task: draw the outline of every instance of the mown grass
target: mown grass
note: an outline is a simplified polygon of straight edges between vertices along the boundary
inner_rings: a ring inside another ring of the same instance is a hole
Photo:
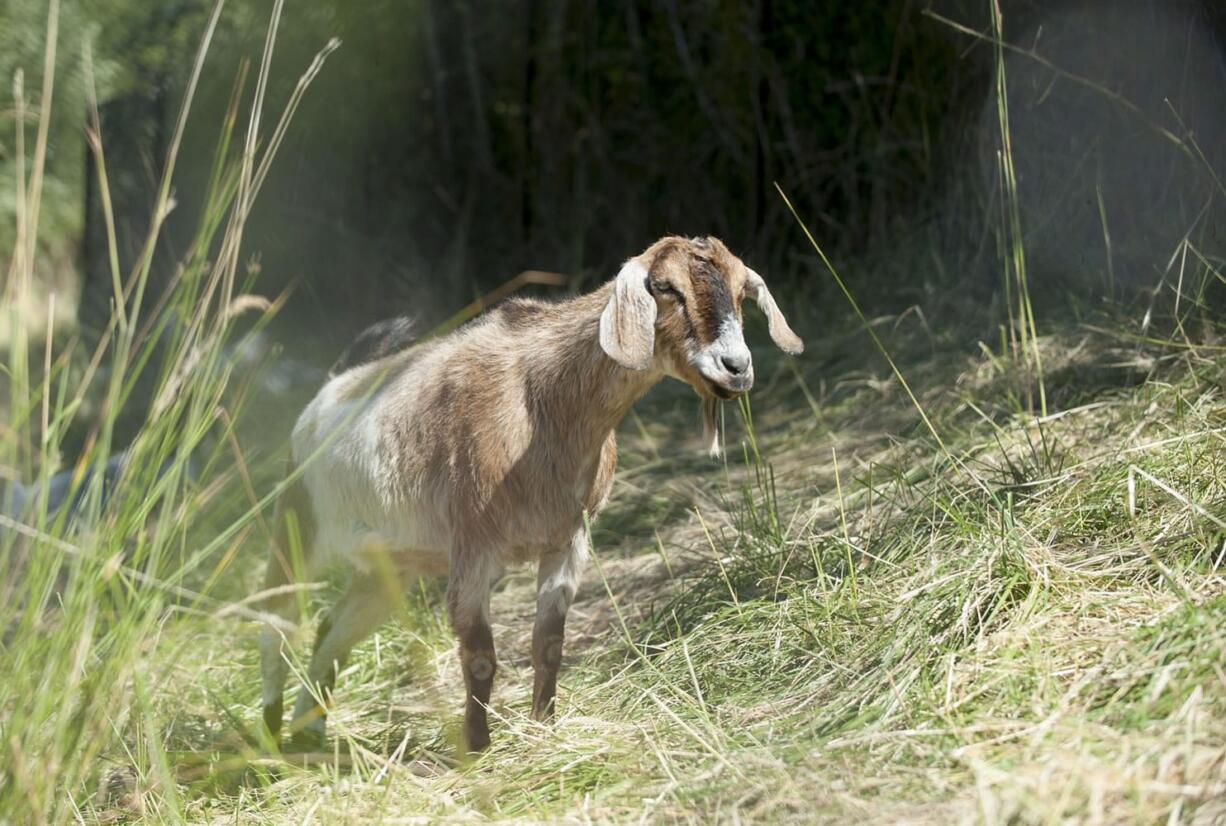
[[[0,621],[0,819],[9,821],[372,822],[605,821],[1211,822],[1226,815],[1226,496],[1221,467],[1226,359],[1205,287],[1223,279],[1204,258],[1179,296],[1164,295],[1136,312],[1118,307],[1079,321],[1050,316],[1023,341],[994,344],[996,318],[954,295],[904,315],[831,322],[830,304],[799,294],[786,303],[807,341],[807,355],[794,363],[766,353],[755,329],[759,382],[751,403],[726,410],[727,461],[703,459],[690,392],[661,386],[621,428],[622,464],[610,509],[593,529],[597,553],[571,614],[557,720],[547,727],[528,720],[533,572],[513,570],[494,595],[494,630],[502,664],[494,696],[494,746],[472,762],[457,758],[461,682],[437,582],[415,587],[397,619],[356,651],[339,678],[329,751],[305,756],[274,754],[259,741],[256,623],[245,597],[260,587],[268,513],[288,424],[245,403],[253,385],[228,358],[245,277],[239,259],[244,217],[278,139],[261,139],[258,115],[245,141],[224,129],[202,230],[169,294],[127,303],[98,362],[69,343],[9,353],[5,462],[26,479],[48,477],[60,464],[59,446],[87,396],[104,399],[82,468],[114,451],[108,435],[133,388],[147,381],[155,402],[120,483],[105,504],[96,490],[78,520],[34,510],[0,532],[4,582]],[[26,234],[6,282],[11,297],[28,288],[35,246]],[[149,261],[115,277],[116,289],[139,297]],[[317,585],[319,610],[344,584],[334,576]],[[1034,307],[1016,294],[1009,311],[1033,324]]]
[[[154,777],[132,780],[148,817],[266,822],[371,820],[815,820],[1043,822],[1068,818],[1109,822],[1210,819],[1226,787],[1226,632],[1220,463],[1222,362],[1207,355],[1154,370],[1138,383],[1132,367],[1117,368],[1121,389],[1104,388],[1045,422],[1006,413],[1015,379],[988,356],[944,351],[898,361],[914,375],[955,463],[921,429],[908,439],[873,423],[906,415],[910,402],[896,387],[862,385],[824,408],[826,435],[814,439],[794,417],[795,385],[757,400],[755,441],[763,459],[682,472],[664,465],[650,474],[654,498],[698,503],[658,529],[667,565],[651,538],[638,537],[619,550],[604,545],[575,605],[558,719],[551,727],[529,722],[531,576],[515,572],[495,595],[495,633],[504,663],[495,695],[494,747],[472,764],[455,766],[458,668],[435,588],[423,587],[399,620],[358,650],[342,675],[333,721],[335,757],[320,755],[309,770],[264,760],[233,735],[255,726],[258,689],[253,623],[188,617],[166,622],[146,661],[164,677],[148,701],[179,779],[173,805]],[[1074,353],[1086,366],[1116,363],[1122,343],[1106,334],[1074,333],[1042,339],[1048,364],[1060,365]],[[690,413],[666,390],[643,410],[648,427],[684,432]],[[257,588],[259,548],[250,547],[231,571],[246,587]],[[654,462],[648,438],[626,430],[630,461]],[[918,336],[904,329],[885,340],[897,352],[909,351]],[[133,765],[128,754],[110,752],[106,772]],[[117,811],[104,798],[91,798],[96,814]],[[1126,348],[1134,355],[1161,357],[1158,347]],[[611,517],[636,500],[615,495]]]
[[[398,621],[358,650],[342,674],[333,722],[334,750],[304,769],[267,757],[243,740],[257,723],[258,673],[252,623],[229,617],[166,616],[137,658],[158,683],[112,703],[139,703],[160,737],[174,792],[118,733],[76,794],[88,815],[276,822],[372,820],[817,820],[1043,822],[1064,817],[1109,822],[1212,818],[1223,787],[1226,681],[1220,471],[1222,362],[1210,350],[1137,375],[1119,356],[1161,364],[1163,350],[1072,327],[1043,339],[1047,364],[1114,371],[1119,379],[1042,422],[1011,412],[1016,379],[998,358],[948,349],[902,358],[953,460],[915,423],[910,401],[895,385],[862,383],[824,405],[820,437],[794,415],[800,379],[816,385],[817,368],[802,364],[798,379],[781,364],[774,394],[756,398],[754,441],[763,460],[747,448],[724,468],[656,466],[651,430],[682,435],[692,423],[683,390],[659,392],[643,409],[645,428],[624,431],[629,463],[652,467],[624,484],[650,488],[653,499],[688,503],[659,526],[659,543],[638,533],[617,548],[611,531],[575,605],[557,723],[543,727],[528,720],[531,576],[514,572],[495,595],[495,632],[504,663],[495,697],[494,748],[472,764],[455,765],[458,670],[436,587],[422,585]],[[242,547],[220,593],[258,588],[260,542]],[[923,334],[903,326],[883,339],[894,353],[914,353]],[[853,332],[810,341],[817,348],[864,347]],[[640,500],[621,488],[610,511],[614,523]],[[911,417],[911,437],[890,423]],[[727,427],[735,443],[744,432],[735,419]]]

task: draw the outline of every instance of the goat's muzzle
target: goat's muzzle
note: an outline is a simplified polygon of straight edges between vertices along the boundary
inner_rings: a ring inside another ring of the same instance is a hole
[[[706,389],[717,398],[727,400],[748,392],[752,387],[754,379],[752,356],[744,340],[741,329],[734,319],[728,319],[721,329],[720,335],[713,341],[700,349],[689,361],[701,376]]]

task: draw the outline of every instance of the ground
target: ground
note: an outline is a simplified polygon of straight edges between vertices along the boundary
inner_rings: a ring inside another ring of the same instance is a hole
[[[192,822],[827,822],[1221,822],[1226,816],[1226,493],[1221,476],[1223,353],[1212,332],[1163,340],[1126,319],[1066,323],[1040,340],[1048,414],[1030,410],[1038,380],[975,336],[935,336],[922,314],[909,313],[870,321],[915,397],[911,398],[861,325],[807,336],[807,356],[797,361],[761,354],[752,408],[725,407],[726,459],[704,458],[692,396],[682,387],[659,387],[622,426],[622,459],[610,507],[592,531],[596,554],[571,613],[556,720],[547,726],[530,721],[533,572],[511,571],[494,594],[494,631],[501,662],[493,700],[493,746],[473,761],[457,759],[462,684],[437,585],[411,593],[399,617],[357,650],[339,676],[328,752],[278,758],[252,745],[258,719],[256,625],[223,610],[167,618],[138,668],[150,697],[144,727],[161,732],[164,758],[152,759],[132,732],[99,755],[98,792],[80,803],[90,817],[176,819],[176,811]],[[227,569],[236,595],[260,582],[259,535],[251,534]],[[317,614],[343,583],[333,577],[311,609]]]

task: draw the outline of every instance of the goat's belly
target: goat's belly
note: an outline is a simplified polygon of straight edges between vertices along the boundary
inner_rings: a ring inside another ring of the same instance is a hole
[[[436,509],[418,499],[391,501],[379,487],[376,480],[329,455],[324,455],[308,469],[306,479],[318,520],[319,533],[316,544],[321,557],[337,559],[363,571],[373,571],[390,566],[406,574],[446,574],[449,567],[449,553],[452,542],[445,525],[437,518]]]
[[[378,534],[371,534],[363,539],[354,556],[355,566],[367,572],[377,572],[389,568],[403,576],[447,576],[450,568],[450,554],[446,550],[418,547],[397,542]]]
[[[414,529],[392,524],[374,525],[358,520],[345,523],[338,520],[320,534],[320,550],[324,555],[338,558],[355,568],[364,572],[394,571],[408,576],[423,575],[446,575],[449,570],[449,545],[426,526]]]
[[[532,543],[509,544],[497,549],[498,562],[505,568],[536,562],[547,556],[557,552],[560,543],[552,543],[530,542]]]

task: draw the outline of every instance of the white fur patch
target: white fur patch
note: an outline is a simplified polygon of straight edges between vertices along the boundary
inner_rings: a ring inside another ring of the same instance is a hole
[[[604,352],[622,366],[634,370],[646,370],[651,364],[654,346],[654,329],[657,313],[656,301],[646,288],[647,271],[636,258],[625,263],[615,279],[612,294],[599,320],[599,341]]]
[[[752,384],[753,377],[751,353],[745,342],[739,318],[731,314],[723,318],[717,338],[710,344],[700,349],[690,360],[703,376],[721,386],[738,391],[747,390]],[[737,374],[731,373],[724,362],[725,358],[744,365],[744,371]]]
[[[538,578],[538,592],[537,611],[538,617],[553,615],[565,615],[575,595],[583,569],[588,559],[588,547],[586,530],[580,529],[573,537],[570,548],[562,554],[541,560]]]

